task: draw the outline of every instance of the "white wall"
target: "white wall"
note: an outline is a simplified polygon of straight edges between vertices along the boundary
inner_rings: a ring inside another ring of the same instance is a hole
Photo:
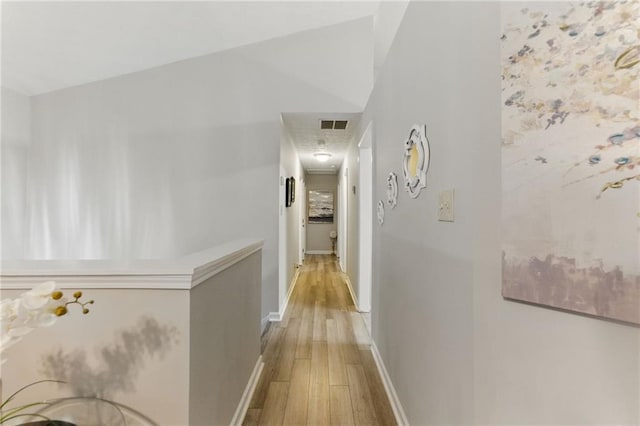
[[[380,73],[362,123],[374,119],[374,201],[386,199],[385,177],[392,170],[402,177],[401,162],[404,142],[412,125],[426,123],[432,154],[427,186],[416,200],[401,189],[396,209],[387,209],[383,227],[374,223],[373,335],[411,424],[555,424],[639,424],[639,329],[606,321],[502,300],[501,293],[500,202],[501,110],[500,93],[500,12],[498,2],[411,2],[385,64]],[[455,223],[437,222],[437,192],[455,187]]]
[[[22,234],[26,258],[163,258],[193,251],[225,241],[246,237],[264,238],[262,316],[278,308],[278,211],[280,128],[280,113],[318,110],[355,112],[362,110],[372,83],[372,20],[367,18],[185,61],[137,73],[38,96],[32,98],[32,143],[26,200],[27,209]]]
[[[0,150],[1,164],[0,169],[1,175],[0,192],[1,196],[0,253],[0,258],[19,258],[23,257],[24,242],[23,238],[24,218],[26,208],[24,195],[27,183],[28,151],[31,138],[31,119],[30,98],[3,87],[1,91],[1,135]]]
[[[334,219],[333,223],[308,223],[308,211],[306,212],[307,218],[306,252],[326,252],[330,253],[332,249],[332,243],[329,235],[332,230],[338,232],[337,224],[338,222],[338,209],[339,197],[337,189],[338,178],[335,174],[331,175],[325,174],[306,174],[305,180],[307,192],[313,190],[332,191],[334,195]]]
[[[303,218],[306,211],[302,195],[305,191],[304,172],[298,154],[291,136],[286,127],[282,126],[282,137],[280,159],[282,177],[280,189],[281,195],[280,214],[283,220],[280,232],[284,242],[281,263],[280,277],[281,276],[279,301],[282,305],[291,285],[300,257],[299,251],[300,245],[301,218]],[[284,195],[286,191],[285,181],[287,177],[295,177],[295,198],[293,203],[290,207],[286,207]]]

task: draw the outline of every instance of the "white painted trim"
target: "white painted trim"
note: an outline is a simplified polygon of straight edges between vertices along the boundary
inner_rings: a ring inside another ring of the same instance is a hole
[[[288,290],[287,296],[282,306],[278,312],[270,312],[269,317],[269,321],[274,322],[279,322],[283,319],[291,297],[293,290],[296,285],[298,281],[299,276],[301,267],[297,268]]]
[[[345,273],[343,271],[344,275],[344,278],[348,288],[349,292],[350,293],[355,306],[358,312],[362,312],[360,309],[358,300],[352,286],[349,276]]]
[[[255,390],[264,366],[262,359],[262,356],[259,356],[248,382],[230,424],[232,426],[241,426],[246,415],[250,402]]]
[[[189,290],[219,273],[243,260],[262,249],[263,240],[240,240],[211,248],[172,260],[155,259],[131,261],[124,263],[106,260],[29,260],[3,261],[0,279],[0,289],[11,290],[26,290],[41,282],[51,280],[56,281],[57,288],[106,289],[149,289],[172,290]]]
[[[268,323],[271,321],[270,316],[271,316],[269,313],[268,315],[261,319],[261,335],[263,335]]]
[[[407,418],[396,392],[392,382],[385,367],[384,363],[375,343],[372,338],[371,343],[371,351],[381,377],[395,417],[398,426],[410,426]]]
[[[307,250],[305,253],[308,255],[329,255],[334,253],[330,250]]]
[[[27,290],[33,288],[34,285],[47,281],[56,281],[56,288],[67,289],[71,288],[78,289],[126,289],[130,290],[137,289],[182,290],[188,290],[192,288],[191,283],[192,277],[190,274],[178,275],[147,275],[143,276],[125,275],[113,275],[106,273],[100,275],[57,275],[53,274],[45,275],[15,276],[0,276],[0,289],[5,290]]]
[[[268,321],[271,322],[279,322],[282,320],[281,316],[279,312],[270,312],[268,316]]]
[[[220,258],[212,260],[193,269],[193,277],[191,287],[192,288],[205,281],[226,269],[245,259],[255,253],[261,250],[263,245],[262,240],[246,246]]]
[[[358,225],[359,229],[358,242],[358,269],[359,305],[358,307],[361,312],[371,312],[372,276],[372,253],[373,215],[373,137],[372,132],[373,122],[369,122],[359,144],[359,183],[360,187],[359,194],[359,216]]]

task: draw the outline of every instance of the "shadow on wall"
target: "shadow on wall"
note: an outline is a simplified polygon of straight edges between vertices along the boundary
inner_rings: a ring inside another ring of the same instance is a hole
[[[66,352],[61,348],[43,357],[43,364],[42,373],[49,377],[54,377],[58,380],[64,381],[74,395],[107,398],[120,391],[130,392],[135,391],[135,379],[141,371],[147,359],[157,357],[162,359],[172,346],[178,343],[178,332],[175,327],[162,324],[150,317],[141,317],[136,326],[131,329],[119,331],[113,341],[97,349],[96,367],[92,367],[87,359],[87,350],[77,350]]]

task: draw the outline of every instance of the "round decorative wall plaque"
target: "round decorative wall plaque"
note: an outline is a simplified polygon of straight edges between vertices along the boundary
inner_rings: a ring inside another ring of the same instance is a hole
[[[429,165],[430,157],[430,152],[429,143],[426,134],[426,125],[414,125],[411,130],[408,138],[405,142],[404,148],[403,167],[404,181],[406,190],[412,198],[417,198],[422,188],[426,187],[426,176]]]
[[[397,204],[398,190],[397,175],[392,172],[388,174],[387,183],[387,202],[389,206],[393,209]]]
[[[380,199],[377,203],[377,218],[380,225],[382,225],[384,222],[384,217],[385,213],[384,202],[381,200]]]

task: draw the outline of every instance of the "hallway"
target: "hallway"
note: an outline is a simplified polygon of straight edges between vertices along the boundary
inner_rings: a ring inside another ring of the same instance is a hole
[[[244,421],[244,425],[351,425],[396,425],[395,419],[369,346],[369,337],[362,316],[356,311],[342,272],[340,271],[335,257],[328,255],[310,255],[302,267],[284,319],[281,323],[273,323],[264,338],[266,342],[263,352],[264,368]]]

